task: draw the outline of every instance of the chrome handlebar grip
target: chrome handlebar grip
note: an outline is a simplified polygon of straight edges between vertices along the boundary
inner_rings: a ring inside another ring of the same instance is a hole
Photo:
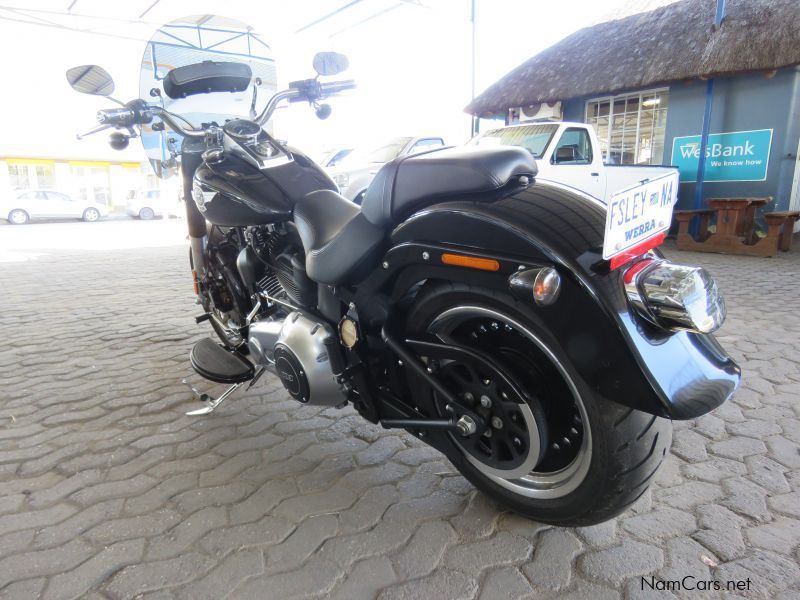
[[[98,110],[96,117],[99,124],[111,126],[125,126],[133,124],[136,114],[134,110],[128,107],[120,108]]]

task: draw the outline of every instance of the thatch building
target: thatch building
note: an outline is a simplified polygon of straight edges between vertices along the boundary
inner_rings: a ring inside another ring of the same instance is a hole
[[[800,169],[798,161],[800,125],[800,0],[728,0],[724,19],[719,27],[713,26],[717,0],[682,0],[648,12],[584,28],[524,62],[475,98],[465,110],[481,117],[500,117],[510,124],[543,115],[595,125],[606,160],[616,164],[677,164],[682,170],[681,204],[691,204],[698,156],[697,140],[701,130],[708,78],[715,80],[710,143],[717,144],[718,156],[708,156],[706,197],[745,196],[773,196],[777,201],[768,209],[800,207]],[[742,146],[748,151],[743,160],[764,161],[761,166],[722,160],[727,148]],[[771,134],[751,132],[771,129]]]

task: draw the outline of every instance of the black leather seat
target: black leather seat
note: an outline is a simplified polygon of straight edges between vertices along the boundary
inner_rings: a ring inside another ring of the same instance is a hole
[[[358,281],[370,271],[381,257],[386,236],[385,228],[372,224],[362,215],[359,207],[339,194],[329,190],[321,190],[310,193],[299,201],[294,208],[294,219],[306,253],[306,271],[310,278],[320,283],[336,285]]]
[[[451,148],[398,158],[383,166],[367,190],[361,208],[335,192],[328,190],[314,191],[303,198],[294,206],[294,219],[306,253],[306,271],[310,278],[320,283],[335,285],[356,282],[368,274],[378,263],[386,247],[387,230],[424,206],[448,199],[459,198],[490,201],[528,185],[537,172],[536,164],[529,152],[518,147],[494,147],[490,148]]]
[[[506,193],[527,185],[537,173],[537,166],[531,154],[523,148],[506,146],[500,147],[480,147],[469,146],[441,149],[414,155],[400,157],[384,165],[378,172],[367,190],[362,205],[362,212],[368,221],[378,226],[389,226],[400,222],[420,208],[452,197],[492,200]]]

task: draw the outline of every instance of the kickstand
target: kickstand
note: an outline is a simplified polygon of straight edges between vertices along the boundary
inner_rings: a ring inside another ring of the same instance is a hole
[[[222,402],[240,387],[244,383],[237,383],[232,385],[223,392],[219,397],[215,399],[208,394],[200,392],[191,385],[185,378],[182,383],[190,388],[196,399],[206,404],[205,407],[184,413],[189,416],[197,416],[209,414],[215,410]]]

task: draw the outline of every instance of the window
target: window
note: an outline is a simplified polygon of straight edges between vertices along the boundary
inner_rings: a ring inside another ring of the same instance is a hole
[[[594,126],[598,136],[604,161],[609,164],[659,164],[663,161],[664,139],[668,99],[668,90],[663,89],[590,100],[586,104],[586,122]]]
[[[55,178],[53,165],[47,164],[42,165],[36,165],[35,170],[37,182],[37,187],[45,189],[50,189],[55,187]]]
[[[552,163],[564,164],[581,165],[591,164],[593,159],[591,144],[587,129],[582,128],[568,128],[563,133],[553,154]]]
[[[442,147],[444,144],[443,140],[439,138],[430,138],[426,139],[422,139],[415,143],[409,154],[411,154],[425,151],[430,150],[437,147]]]
[[[471,145],[491,146],[504,145],[521,147],[526,149],[536,158],[540,158],[543,154],[559,126],[551,124],[538,124],[534,125],[521,125],[488,131],[470,141]]]
[[[30,187],[30,180],[28,172],[28,165],[11,164],[8,166],[9,172],[10,182],[12,189],[26,189]]]
[[[49,199],[61,202],[71,202],[74,200],[65,194],[57,192],[48,191],[47,194],[48,199]]]

